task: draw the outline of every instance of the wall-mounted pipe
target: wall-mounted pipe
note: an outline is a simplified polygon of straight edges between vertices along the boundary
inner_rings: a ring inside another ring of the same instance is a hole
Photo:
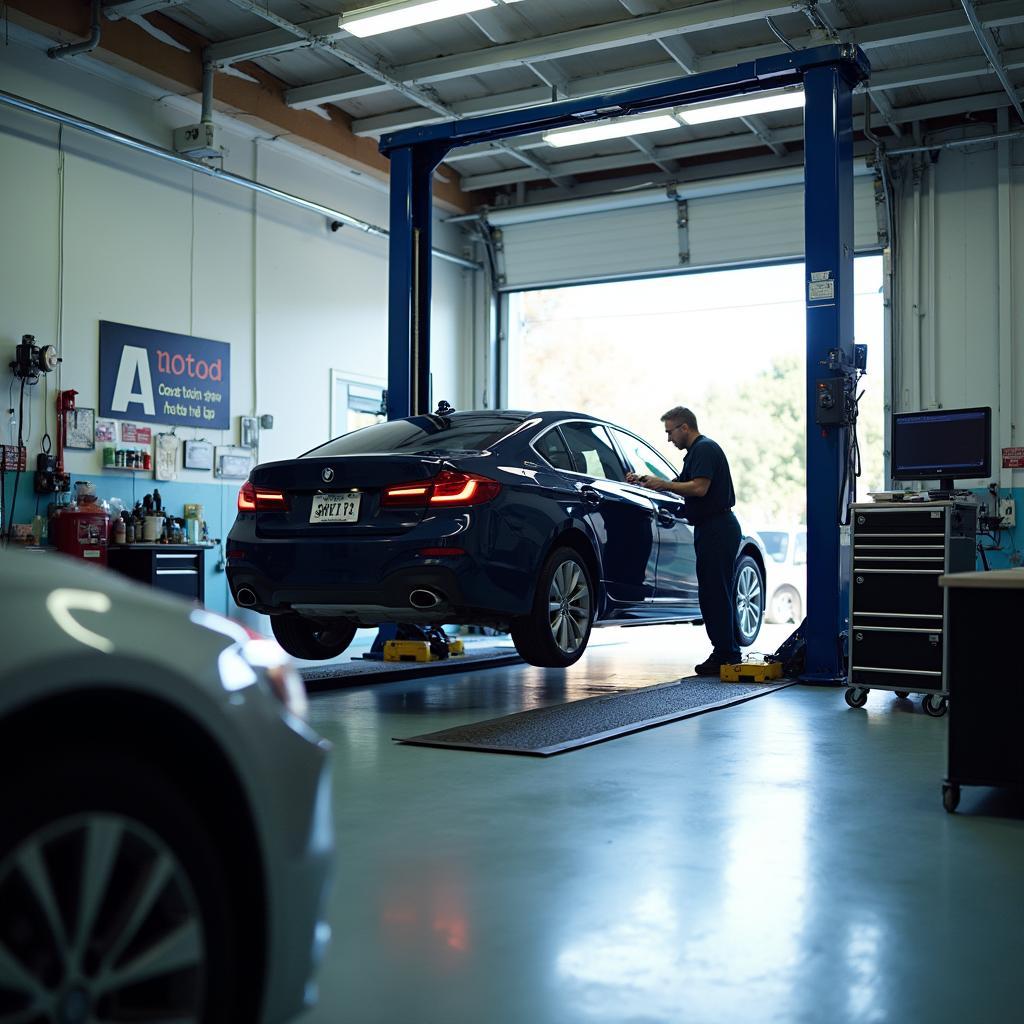
[[[998,440],[995,445],[998,461],[1000,486],[1005,489],[1013,487],[1013,469],[1003,469],[1000,448],[1004,446],[1010,447],[1016,444],[1014,423],[1015,373],[1013,299],[1014,295],[1013,238],[1013,172],[1011,148],[1009,141],[1001,141],[997,148],[998,175],[997,180],[999,307],[998,323],[999,337],[999,357],[998,361],[999,389]],[[1008,112],[1002,109],[998,114],[998,129],[1005,129],[1008,124]]]
[[[368,234],[385,239],[389,238],[388,230],[338,211],[207,164],[203,164],[166,149],[10,93],[0,91],[0,105],[4,105],[126,147],[289,204],[323,216],[333,223],[350,227]],[[457,255],[435,248],[431,252],[437,258],[470,270],[479,271],[482,265]]]
[[[204,62],[202,72],[201,124],[212,124],[213,87],[215,67],[211,62]]]
[[[923,402],[922,385],[922,335],[921,312],[921,268],[922,264],[921,251],[922,234],[921,227],[921,208],[922,204],[921,187],[922,168],[918,159],[912,168],[913,182],[912,219],[913,254],[911,270],[912,332],[913,353],[909,363],[913,371],[910,383],[911,390],[906,408],[921,408]]]
[[[76,43],[57,46],[47,50],[47,56],[52,59],[60,59],[67,58],[90,52],[96,49],[100,42],[101,36],[101,0],[92,0],[91,7],[91,31],[86,40]]]
[[[1024,130],[1015,130],[980,136],[948,141],[931,145],[923,145],[886,150],[887,156],[894,156],[923,153],[938,150],[1020,139],[1024,139]]]

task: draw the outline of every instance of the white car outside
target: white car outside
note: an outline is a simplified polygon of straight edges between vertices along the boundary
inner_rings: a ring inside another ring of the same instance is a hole
[[[791,526],[773,526],[756,529],[756,533],[766,551],[766,620],[771,623],[801,623],[806,611],[806,582],[807,538],[806,525]]]
[[[305,692],[297,671],[275,641],[256,638],[236,623],[62,554],[0,551],[3,610],[0,620],[0,786],[0,1020],[62,1023],[95,1021],[282,1022],[302,1011],[316,996],[312,977],[330,934],[323,914],[333,849],[328,746],[304,722]]]

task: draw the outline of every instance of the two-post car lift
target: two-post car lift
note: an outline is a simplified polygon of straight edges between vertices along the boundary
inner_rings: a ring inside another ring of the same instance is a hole
[[[804,682],[844,682],[842,640],[846,618],[837,505],[845,505],[848,495],[839,495],[847,452],[847,425],[820,426],[816,423],[819,383],[854,371],[852,91],[871,74],[869,63],[859,47],[832,45],[785,54],[622,92],[401,131],[384,136],[379,147],[391,160],[390,212],[388,418],[428,412],[430,343],[432,173],[451,149],[605,118],[711,101],[737,95],[802,85],[805,95],[805,271],[807,323],[807,480],[808,568]]]

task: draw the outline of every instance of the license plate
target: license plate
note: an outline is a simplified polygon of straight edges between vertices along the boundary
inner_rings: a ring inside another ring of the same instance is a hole
[[[309,523],[339,523],[356,522],[358,518],[360,501],[360,492],[351,492],[314,495],[309,519]]]

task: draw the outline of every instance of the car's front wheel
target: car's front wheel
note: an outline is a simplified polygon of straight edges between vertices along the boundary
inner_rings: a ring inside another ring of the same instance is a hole
[[[231,883],[221,851],[206,822],[194,811],[187,797],[162,770],[108,751],[70,752],[30,772],[14,787],[0,829],[0,1019],[16,1021],[189,1021],[207,1024],[252,1016],[239,929],[230,899]]]
[[[590,635],[596,603],[588,569],[578,554],[570,548],[560,547],[553,551],[542,567],[532,610],[529,615],[513,624],[511,634],[518,652],[527,662],[542,667],[565,667],[577,661],[585,649]]]
[[[297,658],[308,660],[325,660],[343,653],[350,645],[357,630],[356,625],[345,620],[334,620],[328,623],[319,623],[293,613],[271,616],[271,624],[274,636],[287,653]]]
[[[735,612],[735,635],[738,645],[742,647],[750,646],[758,636],[764,616],[765,604],[765,589],[760,569],[754,559],[748,555],[743,555],[737,562],[734,577],[733,592]]]

